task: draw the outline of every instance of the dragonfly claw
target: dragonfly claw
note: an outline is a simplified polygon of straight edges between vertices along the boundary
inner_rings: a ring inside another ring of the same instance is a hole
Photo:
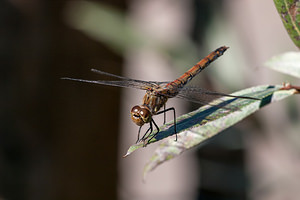
[[[149,141],[146,142],[146,140],[143,140],[143,147],[146,147],[149,143]]]

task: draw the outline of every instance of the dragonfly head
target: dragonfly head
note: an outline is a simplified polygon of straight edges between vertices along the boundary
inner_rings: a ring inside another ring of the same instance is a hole
[[[146,122],[147,123],[151,121],[151,113],[149,109],[147,107],[143,106],[142,106],[137,105],[132,108],[130,114],[131,112],[131,118],[133,122],[139,126],[143,126]]]

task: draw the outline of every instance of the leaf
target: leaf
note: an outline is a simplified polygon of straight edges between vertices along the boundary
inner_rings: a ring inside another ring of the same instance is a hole
[[[300,46],[300,26],[299,22],[300,18],[299,11],[300,2],[297,0],[274,0],[275,5],[285,27],[290,37],[294,43],[299,49]]]
[[[97,3],[90,1],[71,1],[67,7],[66,12],[65,19],[67,23],[74,28],[83,32],[92,38],[98,41],[105,43],[110,47],[117,53],[122,53],[129,47],[133,47],[140,46],[145,43],[143,38],[141,34],[136,31],[126,19],[126,14],[110,6],[106,5],[102,3]]]
[[[193,63],[198,54],[196,45],[191,41],[186,39],[177,41],[171,44],[150,34],[143,32],[137,27],[135,25],[126,14],[126,12],[117,9],[104,3],[92,1],[87,1],[73,0],[66,6],[65,13],[65,20],[67,24],[73,28],[78,30],[85,34],[94,40],[105,44],[117,54],[126,54],[129,49],[138,49],[147,47],[155,50],[161,53],[165,53],[173,58],[171,59],[178,62]]]
[[[202,107],[197,110],[182,116],[177,119],[181,127],[177,142],[172,138],[161,143],[154,153],[154,154],[144,168],[144,177],[159,165],[168,160],[175,158],[175,157],[208,139],[225,129],[233,125],[266,105],[283,99],[298,92],[294,89],[288,90],[281,90],[282,86],[279,85],[275,86],[268,85],[266,86],[259,86],[246,89],[235,93],[232,95],[240,95],[253,97],[262,99],[260,101],[245,99],[238,99],[228,100],[229,103],[239,107],[239,110],[230,111],[221,109],[212,109],[211,106],[206,106]],[[216,119],[212,118],[216,117]]]
[[[272,57],[270,60],[265,63],[266,66],[277,71],[294,76],[298,78],[300,78],[300,53],[298,52],[289,52],[276,56]]]

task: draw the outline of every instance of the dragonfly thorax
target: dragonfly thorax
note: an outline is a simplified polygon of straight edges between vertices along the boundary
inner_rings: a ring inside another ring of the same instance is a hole
[[[134,123],[139,126],[143,126],[145,123],[149,123],[151,120],[151,116],[152,116],[151,112],[147,106],[140,105],[142,106],[137,105],[132,108],[130,114],[131,112],[131,118]]]
[[[145,95],[144,94],[143,102],[143,106],[147,107],[150,111],[152,115],[156,115],[156,114],[166,103],[168,99],[168,97],[164,95],[160,94],[156,91],[147,91]],[[161,92],[160,90],[159,92]]]

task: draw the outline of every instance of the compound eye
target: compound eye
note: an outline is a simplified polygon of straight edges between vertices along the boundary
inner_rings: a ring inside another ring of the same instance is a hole
[[[139,108],[141,107],[137,105],[135,106],[131,109],[131,113],[136,114],[138,114],[139,113],[141,108]]]
[[[141,117],[145,120],[143,121],[148,121],[150,114],[150,113],[149,109],[143,108],[140,109],[140,113]]]
[[[132,108],[130,114],[131,112],[131,118],[134,123],[139,126],[142,126],[145,122],[144,123],[143,119],[140,114],[140,110],[141,110],[140,106],[137,105]]]

